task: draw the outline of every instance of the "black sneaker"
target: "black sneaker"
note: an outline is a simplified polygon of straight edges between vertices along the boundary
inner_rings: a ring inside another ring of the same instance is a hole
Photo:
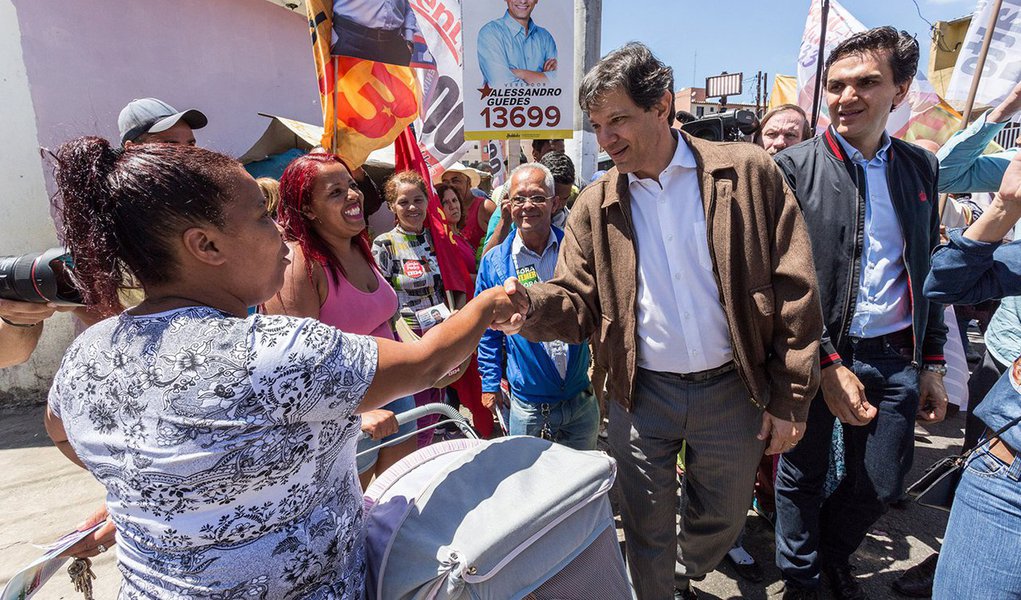
[[[850,565],[846,563],[824,566],[822,569],[823,578],[828,581],[833,596],[838,600],[867,600],[868,598],[861,586],[852,572]]]

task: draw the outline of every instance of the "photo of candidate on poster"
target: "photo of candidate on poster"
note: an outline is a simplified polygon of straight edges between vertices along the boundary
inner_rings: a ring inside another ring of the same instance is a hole
[[[562,0],[474,0],[463,4],[462,16],[463,22],[465,113],[465,138],[473,140],[489,139],[570,137],[573,123],[574,54],[573,3]]]
[[[412,62],[416,39],[422,38],[415,14],[407,0],[333,0],[333,37],[331,55],[351,57],[408,67]]]

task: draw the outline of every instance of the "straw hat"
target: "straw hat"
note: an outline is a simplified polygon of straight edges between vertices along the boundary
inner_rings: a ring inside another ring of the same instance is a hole
[[[441,183],[443,174],[449,172],[461,173],[469,178],[471,187],[475,188],[479,186],[481,181],[481,175],[479,171],[473,168],[467,166],[460,162],[456,162],[444,171],[435,176],[433,183],[435,185]]]

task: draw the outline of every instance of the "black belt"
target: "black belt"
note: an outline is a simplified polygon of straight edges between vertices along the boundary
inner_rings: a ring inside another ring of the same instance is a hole
[[[399,39],[404,42],[401,29],[378,29],[367,27],[359,23],[341,16],[334,16],[333,25],[338,34],[342,38],[345,32],[349,34],[358,36],[363,39],[378,42],[391,42]]]
[[[730,372],[736,370],[736,364],[732,361],[718,367],[702,371],[682,374],[674,373],[676,377],[684,381],[697,382],[703,382],[712,379]]]
[[[871,344],[877,344],[888,343],[893,346],[898,347],[913,347],[914,343],[914,339],[912,327],[910,326],[899,331],[872,338],[862,338],[851,336],[850,339],[853,344],[860,347]]]

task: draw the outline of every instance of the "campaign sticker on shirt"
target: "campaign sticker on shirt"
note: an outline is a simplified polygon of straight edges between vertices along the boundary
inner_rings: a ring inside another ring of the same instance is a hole
[[[522,285],[527,288],[541,281],[534,266],[526,266],[517,268],[516,274],[517,278]]]
[[[1010,381],[1015,390],[1019,393],[1021,393],[1021,357],[1020,357],[1014,361],[1010,368]]]
[[[425,270],[421,262],[417,260],[403,260],[403,270],[406,276],[417,279],[421,277],[425,274]]]

